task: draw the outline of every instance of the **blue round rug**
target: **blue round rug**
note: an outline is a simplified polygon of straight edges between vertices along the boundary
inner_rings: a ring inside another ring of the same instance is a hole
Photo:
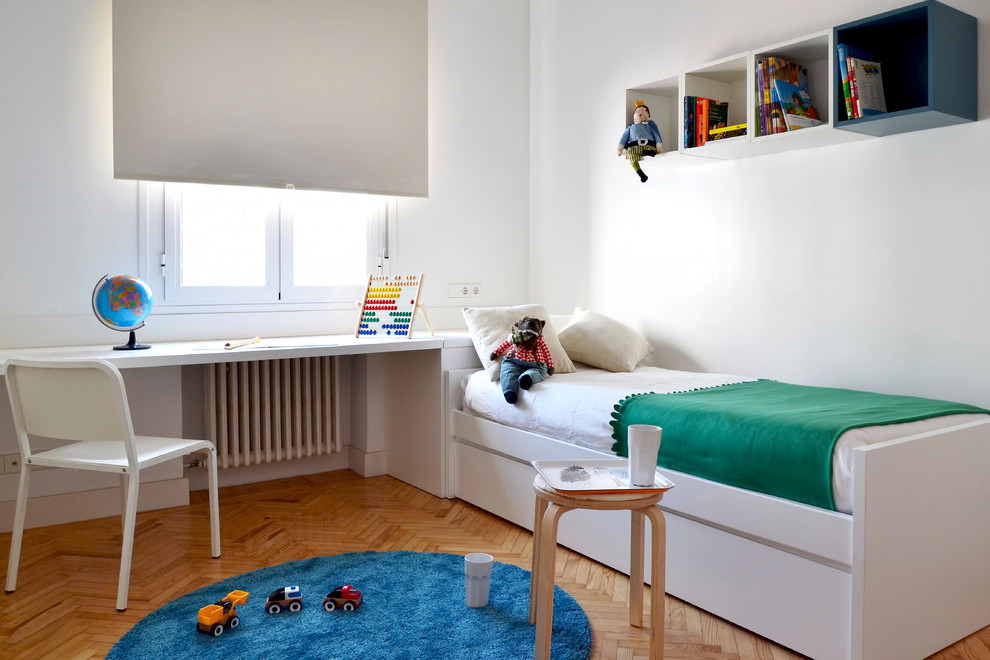
[[[400,551],[352,553],[294,561],[232,577],[180,597],[143,618],[117,642],[106,657],[110,660],[149,658],[213,659],[218,658],[282,658],[324,660],[366,658],[373,660],[515,660],[534,656],[535,628],[528,623],[530,573],[513,565],[494,563],[489,604],[483,608],[468,608],[465,603],[464,560],[462,555]],[[551,660],[587,660],[593,639],[587,617],[575,600],[559,587],[555,587]],[[198,611],[236,590],[249,591],[247,603],[236,607],[241,623],[216,637],[196,631]],[[304,601],[301,611],[270,614],[265,611],[265,600],[275,589],[298,584]],[[362,591],[363,604],[355,611],[325,611],[322,600],[334,589],[347,583]]]

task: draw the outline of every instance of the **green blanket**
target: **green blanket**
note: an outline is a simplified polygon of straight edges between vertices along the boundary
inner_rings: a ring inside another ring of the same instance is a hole
[[[989,411],[969,405],[922,398],[888,395],[842,389],[800,386],[765,379],[673,394],[641,394],[628,397],[616,404],[612,422],[614,443],[612,448],[619,456],[627,456],[627,429],[630,424],[653,424],[663,428],[659,465],[719,482],[834,510],[831,480],[833,447],[841,434],[851,428],[899,423],[959,413],[985,413]]]

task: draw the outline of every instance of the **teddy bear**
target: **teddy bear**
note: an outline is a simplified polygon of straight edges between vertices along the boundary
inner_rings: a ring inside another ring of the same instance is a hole
[[[506,402],[513,404],[517,401],[519,389],[528,390],[533,384],[538,383],[554,373],[554,363],[549,349],[542,336],[546,321],[526,316],[515,323],[508,338],[492,350],[490,360],[503,356],[500,372],[501,387]]]
[[[643,157],[652,157],[662,152],[662,142],[660,133],[656,123],[651,119],[649,109],[642,100],[635,100],[632,120],[620,138],[617,150],[617,155],[625,154],[627,159],[644,184],[648,178],[640,167],[639,162]]]

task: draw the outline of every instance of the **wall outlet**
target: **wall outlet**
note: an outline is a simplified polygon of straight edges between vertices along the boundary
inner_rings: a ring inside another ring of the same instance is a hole
[[[481,296],[481,285],[477,283],[449,283],[447,286],[447,298],[472,298]]]
[[[21,466],[21,458],[19,453],[17,454],[9,454],[3,456],[3,473],[16,473],[20,472]]]

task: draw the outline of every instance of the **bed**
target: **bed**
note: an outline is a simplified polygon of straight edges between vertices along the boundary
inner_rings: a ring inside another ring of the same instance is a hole
[[[990,416],[960,415],[884,429],[868,429],[840,442],[834,461],[836,511],[718,483],[667,468],[662,472],[677,485],[660,502],[667,521],[666,592],[805,655],[821,659],[924,658],[990,623]],[[628,394],[658,389],[658,381],[699,378],[710,386],[752,379],[711,374],[689,376],[640,366],[621,373],[578,367],[571,373],[559,373],[521,397],[533,404],[510,409],[519,419],[499,419],[485,410],[499,407],[492,397],[490,375],[475,368],[448,371],[446,460],[447,492],[531,530],[534,504],[532,460],[612,458],[610,431],[600,413]],[[620,512],[575,511],[561,520],[559,543],[628,573],[628,522]],[[557,430],[526,419],[531,411],[556,408]],[[596,420],[579,432],[569,423],[580,418]],[[554,390],[563,394],[562,405],[548,401]],[[467,399],[476,411],[465,410],[465,386],[473,384]]]

